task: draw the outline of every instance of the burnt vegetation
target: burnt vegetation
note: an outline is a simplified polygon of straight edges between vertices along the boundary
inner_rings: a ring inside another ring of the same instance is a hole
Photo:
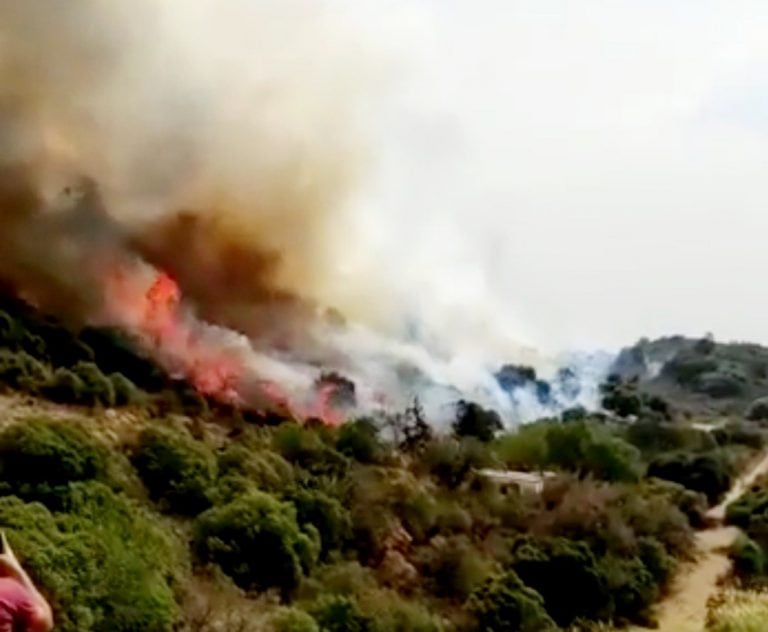
[[[417,400],[402,412],[349,420],[337,428],[234,407],[200,395],[190,384],[170,377],[118,330],[73,327],[43,315],[21,301],[5,297],[0,303],[0,382],[9,402],[38,412],[10,415],[0,426],[0,522],[55,609],[61,631],[275,631],[465,632],[538,631],[653,622],[653,605],[667,592],[675,568],[693,553],[693,529],[704,525],[706,507],[718,501],[742,467],[763,447],[768,409],[761,390],[760,354],[755,348],[673,339],[675,354],[652,378],[648,371],[650,342],[624,353],[615,373],[602,387],[603,413],[578,408],[513,429],[505,428],[496,412],[469,401],[457,402],[453,426],[436,431]],[[747,581],[760,582],[768,572],[765,518],[768,494],[760,482],[727,515],[748,534],[734,551],[737,570]],[[532,385],[542,400],[553,395],[532,370],[508,365],[498,374],[505,390]],[[341,375],[326,372],[316,386],[332,385],[338,407],[354,406],[356,385]],[[491,474],[525,471],[542,485],[534,490]],[[714,419],[707,413],[727,401],[748,415]],[[730,378],[741,383],[740,389],[723,386]]]

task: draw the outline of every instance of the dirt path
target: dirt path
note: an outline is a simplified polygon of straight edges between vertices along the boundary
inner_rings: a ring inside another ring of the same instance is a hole
[[[730,562],[727,556],[727,550],[739,533],[738,528],[723,526],[726,506],[740,497],[755,481],[761,475],[768,472],[768,452],[749,471],[737,480],[722,502],[708,511],[706,516],[717,525],[697,532],[696,537],[697,558],[695,562],[682,568],[673,583],[669,596],[659,604],[657,611],[658,632],[700,632],[704,630],[707,612],[707,602],[717,591],[718,580],[730,570]],[[649,628],[632,627],[631,632],[640,632]]]

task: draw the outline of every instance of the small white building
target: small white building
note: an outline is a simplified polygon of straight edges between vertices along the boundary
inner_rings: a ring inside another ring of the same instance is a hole
[[[488,468],[478,470],[478,475],[486,479],[496,483],[502,488],[508,488],[513,487],[521,492],[525,492],[539,494],[543,491],[545,481],[555,476],[555,473],[546,471],[538,472],[527,472],[521,471],[499,470]]]

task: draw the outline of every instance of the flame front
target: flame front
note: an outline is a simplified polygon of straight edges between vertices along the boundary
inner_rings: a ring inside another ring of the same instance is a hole
[[[180,288],[171,276],[146,265],[123,264],[112,267],[106,278],[106,300],[104,321],[121,326],[137,337],[140,342],[158,356],[172,374],[185,377],[202,393],[230,403],[240,403],[239,386],[244,372],[243,359],[216,342],[206,340],[203,329],[204,324],[196,320],[184,307]]]
[[[110,265],[105,278],[105,303],[101,321],[127,330],[162,363],[173,376],[187,378],[199,392],[224,402],[240,405],[254,405],[243,394],[256,392],[254,400],[286,415],[301,419],[316,418],[329,425],[337,425],[343,422],[343,415],[332,403],[337,386],[331,383],[318,385],[311,401],[293,401],[289,394],[278,384],[253,373],[248,367],[243,349],[233,349],[222,343],[221,336],[222,330],[197,319],[184,301],[182,291],[173,277],[140,261],[133,261]]]

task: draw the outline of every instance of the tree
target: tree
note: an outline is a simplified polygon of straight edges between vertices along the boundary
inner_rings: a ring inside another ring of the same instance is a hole
[[[503,425],[499,416],[495,411],[484,408],[477,403],[460,400],[456,405],[456,419],[452,426],[457,437],[474,437],[484,442],[488,442],[492,440],[497,432],[503,430]]]
[[[374,463],[381,459],[384,447],[378,436],[378,430],[374,422],[369,419],[360,419],[346,424],[341,427],[336,445],[336,449],[341,453],[363,463]]]
[[[154,500],[162,501],[171,511],[187,515],[194,515],[210,506],[210,495],[216,471],[216,464],[213,455],[206,446],[179,432],[159,427],[150,427],[141,434],[133,461],[140,476]]]
[[[525,585],[513,570],[489,578],[471,595],[467,603],[467,609],[476,621],[476,628],[485,632],[540,632],[553,631],[558,628],[545,610],[542,596],[533,589]]]
[[[339,501],[318,490],[301,489],[291,495],[290,499],[296,508],[297,520],[300,525],[310,524],[317,529],[321,540],[323,558],[327,558],[331,551],[339,548],[351,532],[351,519],[349,513]]]
[[[203,561],[214,562],[242,588],[261,590],[277,587],[286,598],[297,586],[303,574],[308,573],[316,561],[319,550],[317,530],[306,528],[302,530],[297,521],[296,510],[290,503],[282,502],[270,495],[259,491],[251,491],[224,505],[211,508],[197,518],[194,531],[197,553]]]
[[[731,482],[731,474],[727,465],[721,456],[714,453],[710,453],[698,455],[690,455],[683,453],[675,453],[661,456],[649,463],[647,475],[680,483],[689,489],[701,492],[706,496],[709,502],[713,504],[729,489]]]
[[[95,441],[76,425],[33,417],[11,426],[0,434],[0,476],[5,484],[17,495],[38,497],[66,487],[70,482],[105,478],[107,461],[105,448]]]
[[[611,605],[611,595],[600,572],[596,559],[586,543],[573,541],[562,538],[547,538],[539,540],[521,538],[512,546],[513,561],[511,567],[524,583],[542,596],[546,610],[558,625],[566,627],[580,617],[598,619],[610,613]]]

